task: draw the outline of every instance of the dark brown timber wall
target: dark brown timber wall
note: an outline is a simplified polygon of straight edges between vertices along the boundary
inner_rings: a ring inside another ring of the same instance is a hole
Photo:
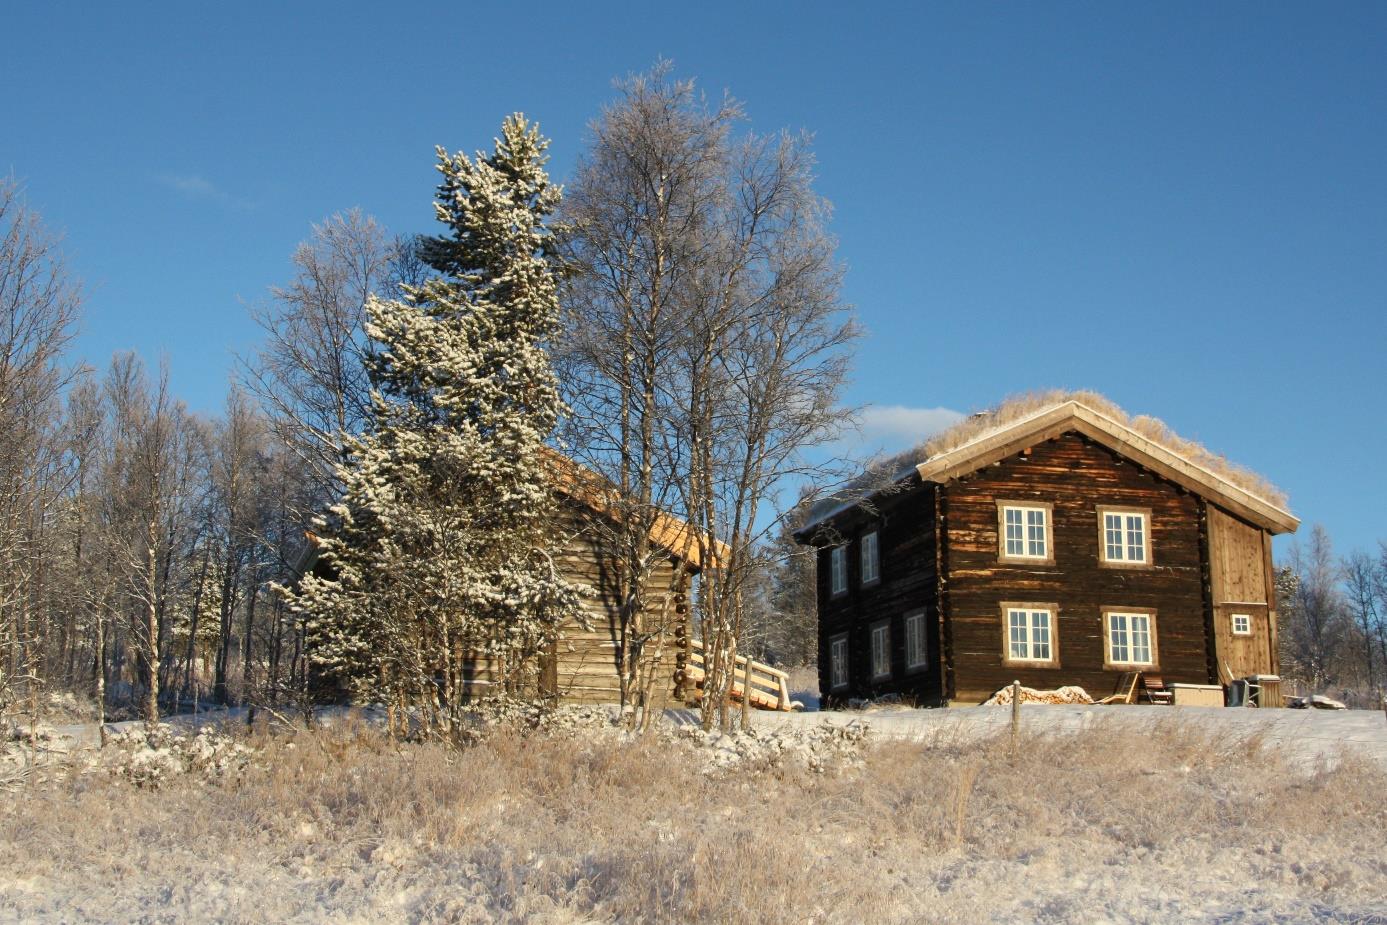
[[[820,688],[826,705],[841,704],[849,699],[898,694],[906,701],[932,706],[941,700],[940,646],[937,601],[936,545],[934,539],[935,485],[916,485],[877,500],[874,511],[856,509],[838,517],[834,526],[847,545],[848,589],[843,595],[831,595],[830,547],[820,548],[817,571],[819,612],[819,656]],[[921,668],[907,670],[904,615],[921,610],[925,612],[927,663]],[[891,673],[889,678],[872,680],[870,630],[882,620],[890,626]],[[851,681],[846,686],[835,689],[830,685],[830,639],[847,634]],[[880,581],[863,586],[861,565],[861,537],[874,529],[878,530]]]
[[[1209,683],[1209,664],[1204,615],[1198,498],[1077,434],[1069,433],[988,467],[945,488],[947,566],[944,605],[950,623],[955,703],[979,702],[1014,679],[1037,689],[1079,684],[1096,698],[1112,693],[1122,669],[1106,669],[1102,609],[1124,607],[1155,610],[1157,666],[1146,670],[1170,682]],[[1005,665],[1002,602],[1056,603],[1057,668]],[[998,500],[1053,504],[1053,564],[1017,564],[999,562]],[[1098,514],[1099,505],[1150,509],[1150,567],[1113,567],[1100,564]]]

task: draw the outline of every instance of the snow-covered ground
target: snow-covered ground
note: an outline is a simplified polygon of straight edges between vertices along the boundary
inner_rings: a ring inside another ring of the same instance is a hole
[[[1101,725],[1141,735],[1156,729],[1189,729],[1214,736],[1228,744],[1243,743],[1263,746],[1279,754],[1288,764],[1307,770],[1317,769],[1349,753],[1387,767],[1387,715],[1383,711],[1271,710],[1194,707],[1137,707],[1081,705],[1023,704],[1021,724],[1023,734],[1073,734]],[[751,716],[757,732],[803,735],[816,727],[867,726],[874,739],[932,744],[977,744],[1010,731],[1011,707],[983,706],[930,710],[885,705],[866,710],[783,713],[756,712]],[[246,711],[238,708],[172,718],[169,723],[181,729],[243,724]],[[57,742],[66,748],[92,747],[98,742],[98,729],[91,723],[54,727]],[[701,718],[696,710],[666,710],[663,722],[681,728],[698,726]],[[138,722],[108,724],[107,731],[128,731],[143,726]]]
[[[1337,759],[1345,753],[1375,761],[1387,769],[1387,715],[1382,711],[1343,710],[1241,709],[1183,706],[1178,707],[1023,704],[1021,722],[1023,734],[1072,734],[1101,725],[1141,734],[1163,727],[1188,729],[1214,736],[1227,743],[1240,742],[1261,745],[1280,754],[1288,762],[1310,770]],[[752,718],[757,729],[800,728],[824,724],[867,723],[877,738],[926,743],[977,743],[1010,731],[1011,707],[974,706],[937,710],[885,707],[864,711],[833,711],[788,714],[758,713]],[[698,723],[696,711],[669,711],[669,720],[679,723]]]
[[[327,730],[233,741],[208,731],[184,745],[142,741],[137,726],[101,755],[78,744],[95,733],[89,726],[66,730],[84,769],[6,794],[0,809],[0,922],[219,921],[868,922],[1387,922],[1387,717],[1379,713],[1026,705],[1017,750],[1009,744],[1010,707],[754,715],[754,735],[704,735],[690,712],[672,711],[655,736],[634,739],[612,727],[607,710],[575,710],[530,736],[502,730],[463,751],[388,742],[369,726],[338,715]]]

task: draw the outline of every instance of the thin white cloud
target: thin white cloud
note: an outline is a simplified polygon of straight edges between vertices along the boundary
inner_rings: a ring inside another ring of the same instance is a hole
[[[211,202],[235,209],[249,209],[254,207],[254,203],[239,198],[228,193],[206,178],[195,174],[167,174],[157,177],[160,183],[189,200]]]
[[[944,407],[918,408],[897,405],[871,405],[861,413],[860,428],[863,438],[870,442],[880,444],[887,450],[907,448],[950,426],[965,417],[964,413]]]

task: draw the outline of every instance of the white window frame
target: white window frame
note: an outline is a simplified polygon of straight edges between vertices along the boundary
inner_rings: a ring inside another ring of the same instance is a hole
[[[829,638],[829,646],[830,690],[840,690],[848,687],[850,681],[849,650],[848,633],[840,633]]]
[[[1033,564],[1054,564],[1053,504],[1038,502],[998,500],[998,555],[1000,561]],[[1018,514],[1018,523],[1012,524],[1009,517],[1013,513]],[[1013,527],[1019,528],[1020,536],[1013,538],[1011,532]],[[1019,543],[1019,551],[1012,551],[1011,542]],[[1036,528],[1041,532],[1038,540],[1035,534]],[[1040,523],[1034,523],[1038,514]],[[1041,548],[1036,551],[1037,542]]]
[[[907,671],[926,669],[929,663],[926,611],[921,610],[908,613],[904,616],[905,652]]]
[[[845,546],[840,545],[833,547],[830,551],[830,579],[832,596],[839,596],[844,594],[848,591],[847,570],[847,550]]]
[[[1002,626],[1002,650],[1004,665],[1022,667],[1059,667],[1058,624],[1058,605],[1051,603],[1021,602],[1003,602],[1001,606]],[[1013,634],[1013,614],[1024,614],[1023,619],[1017,628],[1022,631],[1018,634]],[[1035,618],[1044,614],[1043,634]],[[1021,648],[1017,655],[1017,642]]]
[[[1104,661],[1107,668],[1126,670],[1134,668],[1143,669],[1157,668],[1159,664],[1156,611],[1147,608],[1105,607],[1101,609],[1103,623]],[[1137,659],[1138,637],[1142,631],[1145,636],[1146,659]],[[1120,630],[1114,625],[1119,619],[1124,623]],[[1119,651],[1119,645],[1125,649],[1125,658]],[[1138,630],[1140,624],[1143,630]]]
[[[880,579],[880,565],[878,531],[874,530],[862,535],[860,545],[861,585],[865,586],[877,583]]]
[[[1236,636],[1249,636],[1253,635],[1252,626],[1252,615],[1249,613],[1231,613],[1231,624],[1232,634]],[[1239,622],[1242,621],[1242,629],[1239,629]]]
[[[1099,553],[1100,564],[1111,567],[1148,567],[1152,565],[1151,522],[1150,509],[1107,506],[1099,506],[1097,510]],[[1134,546],[1131,541],[1133,532],[1131,521],[1135,518],[1140,520],[1140,559],[1134,555]],[[1119,518],[1118,541],[1115,545],[1109,543],[1108,517]]]
[[[872,624],[869,631],[870,635],[870,645],[872,680],[877,681],[889,679],[893,676],[892,666],[890,632],[890,620],[883,620]]]

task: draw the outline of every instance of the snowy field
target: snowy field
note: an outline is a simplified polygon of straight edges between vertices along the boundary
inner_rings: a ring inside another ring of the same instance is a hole
[[[80,746],[87,729],[73,727],[68,756],[53,756],[0,803],[0,921],[576,922],[1387,922],[1387,720],[1382,713],[1026,705],[1016,749],[1007,733],[1010,708],[757,716],[753,735],[703,736],[688,713],[671,713],[652,735],[635,739],[612,727],[604,709],[568,710],[536,731],[501,724],[461,751],[385,741],[371,726],[342,717],[327,730],[225,735],[212,731],[148,743],[136,728],[102,752]]]

